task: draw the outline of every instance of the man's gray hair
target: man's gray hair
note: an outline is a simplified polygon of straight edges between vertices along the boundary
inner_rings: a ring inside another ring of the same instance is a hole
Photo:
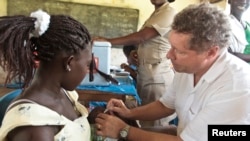
[[[203,3],[201,4],[195,5],[191,5],[184,9],[176,15],[172,25],[172,30],[175,30],[176,32],[193,35],[192,36],[190,40],[190,49],[200,52],[204,51],[215,45],[220,47],[221,48],[228,47],[230,40],[231,33],[231,29],[229,20],[229,16],[225,14],[222,10],[215,6],[211,4],[207,3]]]

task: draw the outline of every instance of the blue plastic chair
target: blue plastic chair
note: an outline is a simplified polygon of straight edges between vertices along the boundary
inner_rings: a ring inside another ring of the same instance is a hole
[[[13,91],[12,91],[1,97],[0,98],[0,126],[1,128],[2,121],[5,114],[5,112],[7,108],[13,99],[15,98],[21,93],[22,89],[17,89]]]

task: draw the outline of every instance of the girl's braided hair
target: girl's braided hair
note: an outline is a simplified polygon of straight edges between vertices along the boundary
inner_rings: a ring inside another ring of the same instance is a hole
[[[22,16],[6,16],[0,17],[0,65],[7,73],[7,77],[5,83],[6,84],[17,78],[19,81],[23,81],[24,86],[27,86],[33,78],[34,70],[35,60],[44,61],[50,61],[56,56],[58,52],[64,51],[70,54],[77,54],[81,50],[85,49],[91,41],[90,35],[86,27],[76,20],[69,16],[63,15],[51,15],[50,18],[49,26],[45,33],[37,37],[33,36],[29,36],[35,31],[35,24],[36,18],[20,15]]]

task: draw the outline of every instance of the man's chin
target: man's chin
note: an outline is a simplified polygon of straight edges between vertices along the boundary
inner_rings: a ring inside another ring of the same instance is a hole
[[[174,70],[175,72],[182,73],[190,73],[188,72],[187,71],[187,70],[181,68],[175,67]]]
[[[175,72],[182,73],[183,71],[184,70],[177,68],[179,67],[174,67]]]

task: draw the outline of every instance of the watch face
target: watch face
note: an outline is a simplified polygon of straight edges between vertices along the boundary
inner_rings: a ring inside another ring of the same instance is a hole
[[[120,133],[120,135],[122,138],[126,138],[128,134],[128,132],[124,130],[123,129]]]

